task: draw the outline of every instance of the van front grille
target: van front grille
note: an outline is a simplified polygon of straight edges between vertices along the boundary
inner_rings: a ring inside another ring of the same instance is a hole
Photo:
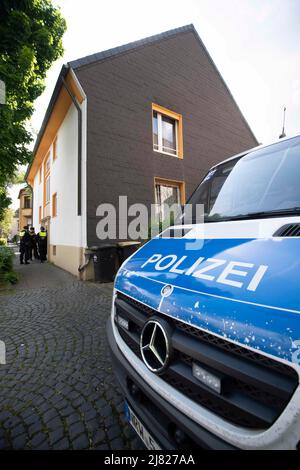
[[[286,407],[298,384],[298,375],[292,367],[230,342],[165,315],[119,292],[115,301],[116,312],[115,322],[122,338],[129,348],[141,359],[139,344],[140,336],[143,326],[150,316],[154,315],[163,319],[172,327],[172,335],[171,340],[174,352],[172,360],[165,372],[159,376],[167,383],[197,403],[229,422],[238,426],[251,429],[267,429],[272,425]],[[195,378],[192,373],[192,363],[196,363],[205,369],[218,376],[222,375],[222,384],[221,393],[217,393],[204,385]],[[119,325],[116,317],[119,315],[128,321],[128,330]]]

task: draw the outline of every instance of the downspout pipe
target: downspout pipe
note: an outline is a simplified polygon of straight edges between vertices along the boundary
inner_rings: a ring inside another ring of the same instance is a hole
[[[78,168],[77,193],[77,215],[80,216],[82,215],[82,203],[81,199],[82,189],[82,174],[81,170],[82,162],[82,111],[80,105],[78,101],[71,91],[63,76],[61,78],[63,84],[73,103],[77,110],[78,116],[78,164],[77,162]]]

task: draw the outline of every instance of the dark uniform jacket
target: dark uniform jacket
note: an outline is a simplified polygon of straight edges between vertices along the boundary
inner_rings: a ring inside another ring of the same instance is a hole
[[[37,242],[40,247],[46,247],[47,245],[47,232],[43,231],[44,232],[41,231],[37,234],[36,238]]]
[[[44,231],[40,231],[37,235],[36,239],[37,239],[38,246],[39,250],[39,254],[41,262],[45,261],[46,260],[47,252],[47,232]]]
[[[23,230],[19,232],[20,240],[20,247],[29,247],[31,244],[31,236],[30,236],[28,231],[27,230]]]

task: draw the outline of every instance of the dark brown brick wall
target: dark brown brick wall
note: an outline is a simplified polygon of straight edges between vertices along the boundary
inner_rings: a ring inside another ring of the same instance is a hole
[[[185,181],[187,198],[210,167],[214,164],[234,154],[256,145],[257,143],[222,80],[193,32],[187,32],[176,36],[107,60],[82,67],[75,71],[88,98],[88,130],[87,141],[88,163],[87,173],[88,181],[87,195],[88,213],[88,246],[99,244],[96,235],[96,207],[103,202],[117,204],[119,195],[128,195],[129,204],[136,202],[150,203],[154,202],[154,176]],[[153,102],[183,115],[183,125],[184,160],[154,152],[152,144],[152,123],[151,106]]]

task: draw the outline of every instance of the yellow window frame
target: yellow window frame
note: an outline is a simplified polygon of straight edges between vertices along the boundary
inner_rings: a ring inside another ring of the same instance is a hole
[[[166,108],[154,103],[152,103],[152,123],[153,121],[153,112],[155,111],[161,114],[169,117],[177,121],[177,155],[173,155],[175,157],[183,159],[183,122],[182,115],[178,113]],[[159,153],[164,153],[169,154],[166,152],[161,152]]]

